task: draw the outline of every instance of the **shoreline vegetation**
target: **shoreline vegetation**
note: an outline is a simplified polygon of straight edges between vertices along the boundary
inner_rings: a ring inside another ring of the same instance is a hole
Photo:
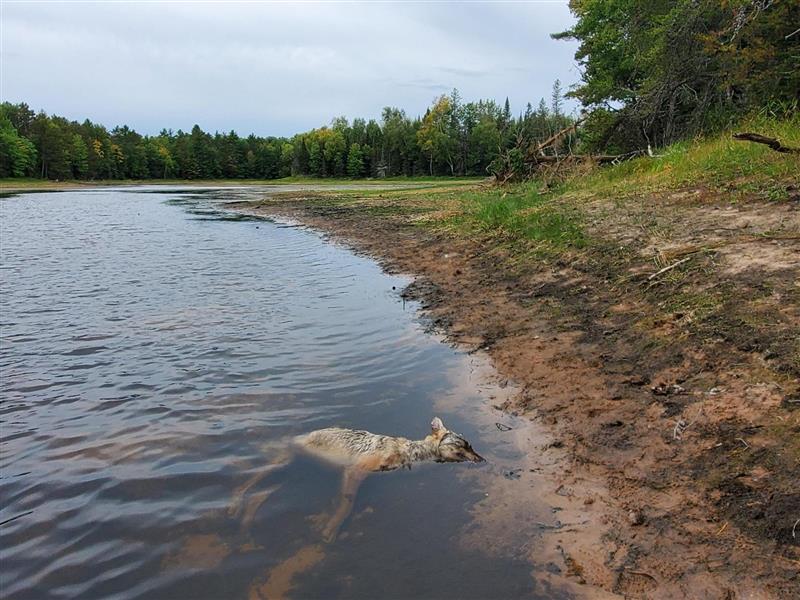
[[[231,206],[245,213],[288,218],[325,232],[380,261],[388,271],[410,273],[416,278],[402,295],[421,302],[425,322],[463,349],[488,351],[502,381],[512,381],[521,391],[498,408],[540,421],[554,433],[554,444],[529,450],[557,463],[563,476],[549,491],[566,509],[582,515],[571,527],[544,533],[543,550],[564,559],[558,566],[569,579],[631,597],[738,597],[753,593],[780,599],[800,595],[797,473],[800,462],[800,156],[779,154],[763,146],[735,141],[729,132],[667,147],[657,159],[644,157],[617,165],[578,172],[548,187],[538,180],[504,187],[479,184],[458,188],[293,192],[265,195],[263,200]],[[756,123],[761,129],[794,145],[800,145],[800,119]]]

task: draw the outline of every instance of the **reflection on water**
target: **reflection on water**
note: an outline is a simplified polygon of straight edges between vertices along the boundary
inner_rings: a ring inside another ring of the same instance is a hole
[[[463,368],[464,357],[420,332],[412,308],[398,301],[402,280],[384,275],[376,265],[303,230],[229,215],[217,203],[249,192],[191,190],[160,193],[128,189],[26,195],[0,200],[2,431],[0,542],[3,596],[9,598],[256,598],[287,594],[299,597],[509,597],[536,594],[530,564],[458,542],[470,527],[470,510],[487,495],[459,465],[434,465],[367,478],[337,542],[322,543],[316,521],[332,509],[341,475],[333,469],[290,453],[285,440],[299,433],[328,425],[349,426],[418,438],[424,436],[436,401],[450,393],[452,372]],[[479,444],[480,432],[456,411],[444,419]]]

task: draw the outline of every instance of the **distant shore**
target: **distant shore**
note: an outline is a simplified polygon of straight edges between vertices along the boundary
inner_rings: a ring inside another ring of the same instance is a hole
[[[59,191],[113,187],[148,186],[212,187],[298,185],[332,186],[337,185],[377,186],[393,183],[424,184],[428,183],[435,184],[469,185],[483,180],[483,178],[467,177],[401,177],[350,179],[346,178],[325,178],[290,177],[278,179],[215,179],[211,180],[175,179],[125,180],[102,180],[92,181],[74,180],[56,181],[32,178],[0,178],[0,194],[6,193],[40,191]]]

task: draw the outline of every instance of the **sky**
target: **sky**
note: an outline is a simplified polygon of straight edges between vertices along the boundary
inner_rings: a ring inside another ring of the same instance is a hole
[[[565,88],[579,80],[574,43],[552,40],[548,34],[568,28],[573,21],[565,1],[497,2],[326,2],[298,3],[257,1],[115,0],[101,2],[37,0],[0,0],[0,101],[26,102],[31,108],[81,121],[86,118],[110,127],[125,124],[149,135],[166,128],[188,130],[197,122],[204,130],[286,136],[330,123],[335,116],[379,118],[383,106],[397,106],[413,117],[424,113],[435,97],[456,87],[466,101],[487,98],[502,102],[509,96],[513,113],[519,113],[529,101],[535,106],[541,97],[549,98],[553,81],[558,77]]]

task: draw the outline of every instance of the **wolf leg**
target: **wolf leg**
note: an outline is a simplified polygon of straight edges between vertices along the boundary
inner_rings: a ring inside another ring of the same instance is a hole
[[[344,470],[338,507],[329,519],[322,532],[324,540],[328,543],[334,542],[342,524],[352,511],[357,492],[363,480],[367,476],[368,472],[359,468],[348,468]]]
[[[290,462],[292,455],[291,451],[286,445],[267,448],[273,452],[264,451],[265,456],[270,456],[271,460],[268,464],[258,467],[250,478],[239,486],[234,489],[227,511],[229,516],[235,518],[239,516],[244,508],[245,511],[250,504],[250,509],[253,515],[258,506],[252,507],[250,500],[246,498],[249,490],[277,469],[283,467]],[[264,498],[277,488],[273,486],[266,495],[260,494],[258,495]]]

